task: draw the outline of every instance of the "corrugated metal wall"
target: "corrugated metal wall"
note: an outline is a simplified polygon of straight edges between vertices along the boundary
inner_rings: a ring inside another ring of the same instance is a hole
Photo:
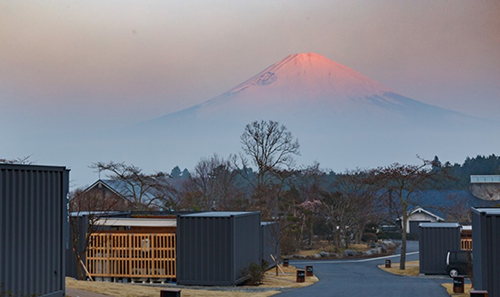
[[[205,213],[178,216],[177,223],[177,283],[185,285],[235,285],[242,281],[240,270],[253,262],[259,263],[260,251],[260,213],[228,212],[211,212]]]
[[[8,292],[14,296],[65,296],[65,254],[67,239],[67,200],[69,172],[63,167],[0,164],[0,241],[0,294]]]
[[[478,290],[488,290],[488,296],[496,297],[500,296],[500,208],[472,208],[472,215],[473,259],[473,267],[474,287]]]
[[[256,212],[252,212],[243,215],[233,216],[234,224],[234,263],[233,276],[235,285],[243,282],[241,270],[248,267],[252,262],[256,264],[260,265],[261,258],[260,247],[261,249],[260,238],[260,213]]]
[[[420,223],[419,246],[420,274],[446,274],[446,256],[448,251],[453,251],[460,250],[461,236],[461,226],[457,223]]]
[[[261,242],[261,259],[269,263],[268,268],[275,266],[275,264],[270,256],[271,254],[278,259],[280,256],[280,245],[279,241],[280,235],[279,224],[276,222],[262,222],[261,225],[260,244]]]

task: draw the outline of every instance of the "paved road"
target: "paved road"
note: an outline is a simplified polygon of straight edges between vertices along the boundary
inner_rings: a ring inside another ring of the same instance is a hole
[[[295,266],[303,269],[305,265],[313,265],[315,275],[321,280],[319,282],[311,286],[279,294],[280,297],[296,297],[345,296],[349,297],[366,296],[398,296],[419,297],[423,296],[430,297],[447,297],[449,296],[441,285],[442,282],[447,280],[440,277],[407,277],[394,275],[381,270],[376,266],[385,263],[385,259],[389,258],[394,262],[399,262],[399,256],[393,256],[375,259],[349,260],[313,261],[290,261]],[[408,248],[407,261],[418,260],[418,242],[409,242]]]

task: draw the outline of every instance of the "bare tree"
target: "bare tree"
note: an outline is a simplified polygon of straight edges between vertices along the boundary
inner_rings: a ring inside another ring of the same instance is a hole
[[[264,183],[264,179],[267,174],[282,168],[292,168],[294,165],[294,155],[299,155],[299,150],[300,146],[297,139],[294,139],[291,132],[284,126],[275,121],[262,121],[255,121],[246,125],[244,132],[240,138],[242,144],[242,148],[245,154],[249,156],[253,164],[258,168],[258,180],[259,184]]]
[[[364,170],[357,169],[353,170],[347,170],[342,174],[339,175],[334,183],[334,186],[339,193],[343,196],[349,205],[349,209],[352,214],[350,221],[349,230],[353,233],[356,243],[360,243],[366,224],[367,224],[374,219],[375,208],[374,201],[377,196],[376,193],[376,188],[369,183],[367,181],[369,174]]]
[[[289,187],[296,187],[299,194],[301,202],[298,209],[301,220],[300,237],[300,242],[304,238],[304,234],[307,230],[307,243],[310,248],[313,244],[314,232],[314,224],[319,212],[320,206],[322,205],[321,201],[321,196],[325,189],[326,185],[324,180],[325,174],[320,168],[320,164],[318,162],[314,162],[311,166],[306,167],[300,171],[298,176]]]
[[[463,224],[471,224],[472,222],[471,206],[470,206],[468,198],[464,194],[453,193],[446,195],[445,200],[448,201],[447,206],[435,207],[445,215],[448,221],[454,221],[459,222]]]
[[[391,205],[399,207],[402,219],[400,228],[402,240],[400,266],[400,270],[405,270],[406,252],[406,240],[408,216],[409,207],[415,204],[415,199],[418,195],[419,191],[423,190],[427,182],[430,182],[434,175],[430,167],[431,163],[422,159],[423,165],[406,165],[395,163],[385,167],[380,167],[371,171],[372,177],[372,181],[386,191],[386,195],[383,195],[384,199],[389,199]],[[392,200],[395,198],[397,201]]]
[[[287,181],[294,173],[292,169],[295,164],[294,160],[294,156],[299,154],[299,150],[300,146],[297,139],[293,137],[291,132],[284,126],[275,121],[268,121],[260,120],[246,125],[243,133],[240,137],[243,152],[250,158],[251,162],[258,170],[255,182],[249,179],[248,181],[253,189],[253,193],[250,206],[251,209],[259,210],[263,219],[272,221],[279,224],[279,228],[273,228],[273,236],[276,243],[275,254],[277,254],[278,243],[280,242],[284,233],[283,231],[289,227],[291,222],[287,220],[288,214],[294,207],[294,203],[290,203],[284,197],[285,194],[284,187]],[[244,169],[248,167],[248,160],[242,155],[240,155],[242,163]],[[275,256],[276,264],[279,259]],[[246,169],[240,172],[247,173]]]
[[[35,161],[31,161],[30,159],[32,155],[27,155],[29,156],[26,156],[14,159],[4,159],[0,158],[0,163],[9,164],[18,164],[31,165],[36,163]]]
[[[69,207],[72,214],[69,219],[71,248],[75,258],[78,277],[81,280],[85,279],[82,267],[83,260],[90,244],[91,233],[92,234],[98,233],[97,222],[100,218],[100,214],[106,213],[115,209],[119,201],[115,199],[106,199],[103,194],[103,192],[97,191],[93,191],[87,192],[81,189],[78,189],[70,193]]]
[[[182,198],[181,204],[183,208],[202,210],[218,210],[241,209],[241,203],[244,202],[244,193],[238,187],[236,183],[237,172],[233,170],[230,161],[220,157],[215,153],[211,158],[202,158],[195,167],[194,173],[189,177],[185,184],[181,194]]]
[[[329,228],[333,235],[333,243],[337,253],[341,246],[348,247],[350,240],[349,226],[353,225],[355,214],[355,202],[350,200],[346,196],[336,190],[335,192],[324,192],[321,199],[322,204],[321,211],[322,215],[325,219]]]
[[[245,126],[244,132],[240,138],[243,151],[250,159],[253,165],[257,166],[258,171],[257,175],[256,184],[253,184],[254,192],[253,206],[262,212],[264,218],[268,218],[279,211],[275,208],[279,205],[279,197],[282,192],[284,184],[294,164],[294,155],[299,155],[299,144],[290,131],[284,126],[275,121],[265,121],[255,121]],[[246,158],[240,156],[244,167],[248,167]],[[274,203],[274,207],[270,206]]]
[[[102,171],[106,171],[112,173],[108,176],[112,179],[123,182],[125,186],[121,188],[121,194],[128,199],[133,210],[145,210],[156,207],[164,207],[171,208],[175,207],[176,202],[174,197],[175,189],[171,187],[168,181],[169,175],[162,172],[157,172],[153,174],[144,174],[140,168],[133,165],[128,165],[124,163],[116,163],[112,161],[108,163],[101,162],[93,163],[90,167]]]

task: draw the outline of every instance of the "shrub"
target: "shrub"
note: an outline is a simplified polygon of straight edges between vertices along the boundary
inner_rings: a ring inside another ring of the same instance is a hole
[[[382,231],[378,232],[377,235],[378,239],[387,239],[388,237],[386,233]]]
[[[363,233],[361,240],[364,242],[368,243],[371,242],[376,242],[377,240],[378,239],[376,234],[374,233]]]
[[[242,275],[248,277],[246,284],[256,286],[262,284],[264,278],[265,272],[268,266],[268,262],[264,261],[263,260],[260,266],[257,263],[253,262],[247,267],[241,270]]]

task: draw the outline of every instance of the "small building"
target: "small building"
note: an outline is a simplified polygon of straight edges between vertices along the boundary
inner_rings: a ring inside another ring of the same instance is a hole
[[[477,290],[486,290],[489,296],[500,296],[500,212],[500,208],[472,208],[472,216],[473,260],[473,266],[474,288]]]
[[[86,267],[91,277],[101,280],[120,282],[138,282],[163,283],[176,280],[176,255],[177,251],[176,244],[176,230],[177,220],[169,218],[133,218],[101,217],[94,223],[100,227],[98,231],[90,235],[90,243],[86,255]]]
[[[86,188],[82,193],[70,201],[71,205],[71,209],[82,211],[125,211],[135,209],[156,209],[154,202],[162,193],[158,193],[154,188],[150,188],[139,185],[132,182],[126,182],[122,180],[106,179],[99,179],[91,185]],[[136,201],[139,196],[141,198],[140,205],[138,205],[139,201]]]
[[[420,223],[419,228],[419,250],[420,274],[446,274],[446,257],[448,251],[456,251],[461,249],[461,226],[457,223]]]
[[[68,227],[67,196],[69,188],[69,171],[64,167],[28,165],[0,164],[0,296],[47,296],[60,297],[65,296],[65,257]]]
[[[274,264],[271,257],[279,257],[279,228],[276,222],[260,222],[260,212],[218,212],[182,213],[173,218],[171,214],[162,215],[158,214],[138,217],[117,217],[120,213],[116,212],[114,217],[100,217],[93,223],[99,228],[90,235],[90,243],[86,253],[85,268],[88,272],[87,276],[95,280],[121,282],[161,283],[174,282],[184,285],[237,285],[246,280],[247,276],[241,271],[252,263],[261,264],[261,260],[266,260],[270,267]]]
[[[261,259],[260,229],[261,225],[259,212],[206,212],[195,214],[181,215],[177,217],[177,283],[183,285],[212,285],[216,286],[237,285],[245,281],[247,277],[241,271],[252,263],[260,265]]]
[[[444,222],[443,218],[429,211],[422,208],[422,207],[418,207],[409,212],[408,217],[406,229],[408,234],[414,234],[419,235],[419,227],[420,223],[429,223]],[[402,225],[402,217],[400,217],[399,219]]]

